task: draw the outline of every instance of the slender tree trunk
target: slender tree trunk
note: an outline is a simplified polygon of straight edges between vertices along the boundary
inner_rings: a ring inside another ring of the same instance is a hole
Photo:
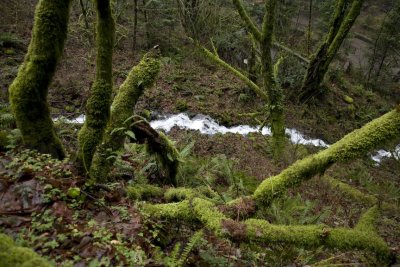
[[[97,45],[96,68],[96,75],[94,83],[91,90],[91,95],[87,103],[86,121],[78,135],[79,147],[78,160],[83,163],[87,172],[89,170],[93,155],[96,149],[97,145],[101,142],[105,128],[109,119],[111,99],[112,89],[112,62],[115,33],[115,26],[110,5],[110,0],[96,0],[97,16]]]
[[[136,50],[137,40],[137,33],[138,15],[138,11],[137,0],[133,0],[134,19],[133,32],[132,49],[133,54]]]
[[[331,24],[330,30],[324,43],[319,48],[316,54],[312,57],[304,79],[300,97],[300,102],[306,102],[311,98],[321,93],[320,86],[328,70],[329,66],[355,21],[360,13],[361,7],[364,0],[353,0],[353,1],[347,15],[345,16],[348,3],[349,0],[340,0],[337,4],[334,18]]]
[[[310,55],[311,45],[311,35],[312,20],[312,16],[313,0],[309,0],[309,14],[308,23],[307,40],[307,53],[308,57]]]
[[[285,142],[285,134],[283,108],[283,94],[281,88],[276,82],[276,78],[274,74],[274,68],[271,54],[272,46],[272,39],[274,31],[275,17],[277,4],[277,0],[265,0],[265,14],[263,20],[261,32],[248,14],[243,5],[242,1],[238,0],[232,0],[249,33],[254,37],[254,41],[260,45],[261,51],[261,59],[263,83],[263,90],[262,90],[250,80],[246,78],[242,79],[248,84],[267,102],[269,109],[269,116],[272,134],[272,140],[274,157],[277,159],[282,154]],[[238,77],[243,76],[218,58],[215,58],[217,62],[226,67],[235,73],[239,74]]]
[[[385,46],[385,48],[379,64],[375,78],[375,80],[376,82],[379,77],[381,72],[385,61],[387,57],[387,54],[389,50],[389,46]]]
[[[145,27],[146,43],[146,48],[149,48],[150,46],[150,35],[149,28],[148,15],[146,5],[146,0],[143,0],[143,11],[145,23]]]
[[[371,61],[370,66],[368,72],[367,79],[367,83],[371,82],[370,81],[372,72],[375,67],[376,62],[377,58],[378,50],[378,45],[384,29],[384,25],[387,18],[391,11],[390,9],[386,14],[384,19],[379,30],[379,32],[374,42],[373,52]]]
[[[65,155],[62,145],[54,130],[47,100],[48,88],[56,69],[56,67],[63,52],[64,45],[67,35],[67,28],[69,16],[71,0],[40,0],[36,7],[34,27],[33,27],[31,40],[27,54],[23,63],[19,70],[16,78],[9,89],[11,106],[16,119],[17,125],[21,131],[23,138],[24,144],[31,149],[35,149],[42,153],[47,153],[56,158],[62,159]]]
[[[281,89],[275,79],[273,69],[273,63],[271,54],[272,44],[272,38],[274,30],[275,16],[277,1],[275,0],[266,1],[266,13],[263,22],[261,46],[261,56],[262,72],[264,88],[267,92],[269,99],[269,112],[272,136],[274,158],[278,159],[282,154],[285,142],[285,132],[283,110],[283,94]]]

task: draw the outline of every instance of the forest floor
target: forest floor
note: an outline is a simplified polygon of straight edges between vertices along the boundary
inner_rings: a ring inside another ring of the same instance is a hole
[[[139,195],[132,187],[144,181],[156,184],[164,190],[168,187],[161,182],[163,175],[152,158],[148,158],[141,147],[129,144],[111,173],[117,182],[98,187],[97,191],[84,191],[85,178],[79,175],[73,164],[77,146],[76,135],[79,125],[58,123],[57,130],[71,156],[63,163],[18,147],[6,152],[0,152],[0,230],[13,237],[18,245],[31,247],[40,254],[62,266],[130,266],[172,266],[182,259],[187,266],[320,266],[330,264],[361,266],[378,266],[382,264],[368,253],[330,250],[322,247],[309,250],[290,245],[240,243],[219,238],[196,222],[166,221],[153,218],[146,214],[145,202],[163,203],[162,195]],[[191,115],[201,113],[210,116],[224,125],[230,126],[242,124],[257,125],[257,121],[245,114],[263,110],[263,104],[238,79],[206,60],[191,45],[185,44],[177,54],[164,55],[162,71],[156,85],[145,92],[135,109],[136,113],[149,117],[161,114],[185,112]],[[246,136],[231,134],[211,136],[175,128],[168,135],[181,150],[194,142],[178,176],[180,185],[188,187],[210,186],[221,194],[225,201],[235,198],[239,194],[250,194],[262,180],[276,174],[297,160],[317,151],[316,147],[288,144],[282,160],[278,162],[273,160],[267,138],[257,133]],[[351,75],[333,72],[328,83],[328,93],[319,101],[307,106],[297,104],[295,89],[284,88],[286,94],[285,113],[287,126],[297,129],[310,136],[333,143],[348,133],[391,109],[399,101],[400,87],[394,87],[391,93],[375,92],[354,84]],[[354,227],[361,213],[369,208],[346,197],[320,177],[315,177],[289,193],[287,197],[273,203],[270,208],[256,215],[276,224],[308,224],[323,223],[333,227]],[[94,51],[81,43],[86,36],[77,23],[72,23],[69,38],[62,61],[49,91],[49,99],[53,115],[74,118],[83,114],[94,71]],[[381,202],[400,203],[400,163],[394,159],[386,159],[377,167],[369,156],[350,163],[333,165],[326,174],[349,184],[366,193],[378,196]],[[11,30],[17,37],[18,45],[0,47],[0,104],[7,104],[7,89],[14,78],[26,52],[33,13],[29,13],[19,25]],[[400,213],[386,213],[380,217],[378,230],[400,262]],[[115,86],[121,84],[130,68],[141,57],[128,52],[128,45],[122,42],[116,49],[114,60]],[[195,239],[193,234],[203,228],[203,236]],[[185,249],[191,253],[185,255]]]

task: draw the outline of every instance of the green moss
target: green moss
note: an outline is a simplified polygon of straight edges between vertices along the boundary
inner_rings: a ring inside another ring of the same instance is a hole
[[[227,217],[216,208],[215,204],[210,201],[204,199],[198,198],[194,198],[191,203],[193,207],[193,211],[197,219],[204,224],[208,228],[214,231],[218,235],[223,235],[222,221],[228,219]]]
[[[376,227],[375,229],[376,222],[379,216],[379,210],[377,206],[374,206],[371,208],[366,212],[362,215],[355,229],[357,229],[359,231],[374,233],[376,232]]]
[[[145,204],[144,206],[144,210],[154,216],[160,218],[179,220],[180,219],[188,221],[192,221],[196,219],[192,211],[192,208],[190,203],[189,200],[185,200],[180,202],[175,203],[163,204]]]
[[[132,129],[126,121],[133,115],[132,110],[145,88],[150,87],[155,81],[160,69],[160,62],[158,56],[158,51],[155,49],[145,55],[137,66],[133,67],[127,78],[121,86],[111,106],[111,116],[107,126],[105,135],[93,158],[90,170],[90,175],[94,180],[101,181],[105,181],[116,158],[109,158],[112,152],[116,152],[123,147],[123,143],[126,136],[124,131],[115,132],[114,129],[125,127],[127,131]],[[94,144],[89,135],[88,137],[90,144]],[[82,145],[86,148],[86,143]],[[91,156],[88,160],[92,160]]]
[[[113,18],[109,0],[96,0],[97,20],[96,34],[97,38],[96,75],[95,80],[91,89],[91,95],[88,100],[86,107],[86,120],[78,135],[79,147],[78,159],[83,164],[87,172],[91,165],[93,156],[97,146],[102,140],[104,131],[109,120],[112,90],[112,63],[115,34],[115,23]]]
[[[17,125],[22,134],[24,144],[28,147],[61,159],[65,156],[63,148],[60,141],[56,135],[53,126],[47,101],[48,88],[55,72],[56,66],[62,54],[65,41],[67,34],[67,27],[71,0],[40,0],[37,5],[35,13],[35,20],[32,32],[32,37],[26,57],[18,72],[17,77],[9,88],[11,107],[16,119]]]
[[[136,200],[143,199],[147,199],[153,197],[161,197],[164,193],[163,189],[149,184],[138,184],[136,185],[127,187],[127,193],[129,198]]]
[[[23,267],[48,267],[52,266],[48,261],[42,258],[32,250],[28,248],[21,247],[15,246],[15,245],[11,238],[3,234],[0,234],[0,267],[20,266]]]
[[[359,129],[352,132],[328,148],[316,154],[296,162],[276,176],[264,180],[255,191],[253,196],[259,202],[263,202],[262,206],[270,204],[272,200],[282,195],[288,188],[292,188],[298,185],[303,181],[323,172],[335,162],[344,162],[358,157],[366,153],[372,149],[386,141],[392,139],[400,134],[400,113],[394,110],[371,122]]]
[[[179,200],[191,199],[198,195],[198,192],[190,188],[186,188],[183,187],[179,188],[171,188],[166,191],[164,195],[164,197],[167,201],[171,202],[172,201]]]

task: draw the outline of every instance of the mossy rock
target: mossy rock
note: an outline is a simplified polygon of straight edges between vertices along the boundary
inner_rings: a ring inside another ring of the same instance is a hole
[[[0,267],[20,266],[21,267],[48,267],[52,266],[48,261],[42,258],[32,250],[28,248],[15,246],[15,245],[12,239],[6,235],[0,233]]]

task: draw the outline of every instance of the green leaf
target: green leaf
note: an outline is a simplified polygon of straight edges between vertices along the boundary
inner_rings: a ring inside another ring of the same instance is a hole
[[[130,130],[129,130],[125,132],[126,135],[135,140],[136,140],[136,138],[134,132]]]

